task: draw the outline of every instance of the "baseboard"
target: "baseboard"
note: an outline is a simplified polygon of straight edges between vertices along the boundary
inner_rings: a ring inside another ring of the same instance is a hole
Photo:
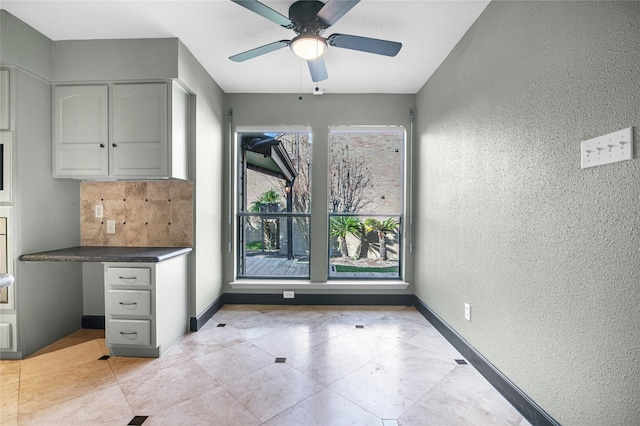
[[[417,296],[413,296],[416,309],[472,364],[492,385],[499,392],[534,426],[559,426],[561,425],[531,399],[485,358],[452,328],[434,312],[421,300]]]
[[[191,317],[189,327],[190,331],[198,331],[224,304],[224,299],[225,295],[223,294],[217,299],[213,302],[201,313],[196,317]]]
[[[281,305],[375,305],[398,306],[414,306],[413,295],[407,294],[318,294],[296,294],[294,298],[289,298],[285,299],[282,294],[260,294],[238,293],[224,293],[224,304],[258,304]]]
[[[84,329],[105,329],[105,316],[82,315],[82,319],[81,326]]]

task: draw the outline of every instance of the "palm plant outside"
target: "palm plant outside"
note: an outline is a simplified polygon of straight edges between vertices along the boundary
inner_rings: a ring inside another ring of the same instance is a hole
[[[396,231],[399,227],[399,223],[393,218],[389,218],[383,221],[378,220],[374,218],[369,218],[365,220],[364,225],[366,232],[373,232],[377,233],[379,239],[380,247],[380,258],[387,261],[386,239],[387,233]]]
[[[343,257],[349,257],[346,239],[348,234],[359,236],[362,224],[358,218],[351,216],[335,216],[330,218],[330,234],[332,238],[337,238],[342,258]]]
[[[255,213],[260,213],[260,204],[275,203],[279,203],[281,200],[280,196],[275,189],[271,189],[261,194],[259,198],[250,205],[249,211]]]

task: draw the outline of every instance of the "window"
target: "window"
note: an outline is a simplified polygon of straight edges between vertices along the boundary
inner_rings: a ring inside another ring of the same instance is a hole
[[[238,134],[239,165],[238,264],[237,269],[239,278],[288,278],[309,279],[311,183],[310,179],[311,157],[311,139],[309,132],[247,132]]]
[[[330,127],[325,138],[313,145],[310,128],[258,131],[250,127],[237,129],[237,257],[236,277],[263,280],[276,279],[310,280],[313,274],[315,284],[328,279],[340,286],[342,279],[377,280],[397,280],[402,278],[402,235],[404,204],[404,158],[405,132],[403,127],[350,127]],[[322,173],[315,169],[316,176],[327,176],[312,188],[311,182],[312,162],[312,148],[316,155],[327,155],[317,162],[327,169]],[[322,194],[321,205],[313,205],[313,219],[318,221],[313,228],[318,235],[312,235],[312,201],[314,191]],[[316,251],[311,253],[312,240]]]
[[[399,279],[401,272],[401,236],[404,186],[403,173],[404,130],[392,128],[378,128],[360,129],[356,128],[332,129],[329,135],[329,265],[329,278],[382,279]]]

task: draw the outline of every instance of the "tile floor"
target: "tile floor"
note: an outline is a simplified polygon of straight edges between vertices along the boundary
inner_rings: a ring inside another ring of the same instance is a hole
[[[412,307],[225,305],[199,332],[187,334],[159,359],[112,357],[100,360],[107,352],[102,331],[80,330],[23,361],[0,361],[0,424],[5,425],[127,425],[137,416],[148,416],[130,424],[159,425],[237,425],[300,426],[361,425],[365,426],[428,425],[530,425],[471,365],[458,365],[461,355]],[[285,362],[276,362],[276,358],[286,358]]]

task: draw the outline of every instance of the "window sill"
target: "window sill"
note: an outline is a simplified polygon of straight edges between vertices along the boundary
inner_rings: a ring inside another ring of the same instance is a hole
[[[229,283],[232,289],[263,289],[286,290],[403,290],[408,288],[410,283],[398,280],[376,282],[372,281],[346,280],[333,280],[325,282],[315,282],[299,280],[273,280],[263,279],[259,280],[247,279],[241,279]]]

